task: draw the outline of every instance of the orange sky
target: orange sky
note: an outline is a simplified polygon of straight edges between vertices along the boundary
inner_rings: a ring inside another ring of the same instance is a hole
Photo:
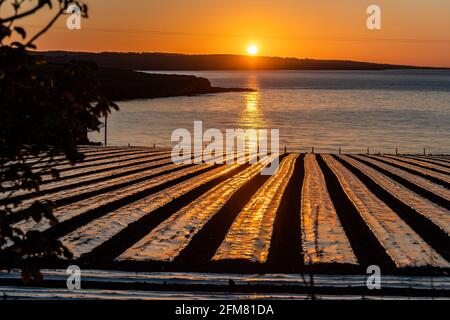
[[[344,59],[403,64],[450,67],[450,1],[446,0],[322,0],[318,1],[304,0],[230,0],[226,1],[206,0],[96,0],[87,2],[90,6],[90,18],[82,21],[82,29],[70,31],[65,28],[65,18],[58,21],[54,29],[47,34],[37,43],[40,50],[109,51],[136,51],[188,53],[225,53],[244,54],[248,43],[258,44],[259,55],[325,59]],[[371,4],[379,4],[382,10],[382,30],[370,31],[366,28],[366,7]],[[48,15],[41,14],[24,22],[34,31],[35,26],[43,24]]]

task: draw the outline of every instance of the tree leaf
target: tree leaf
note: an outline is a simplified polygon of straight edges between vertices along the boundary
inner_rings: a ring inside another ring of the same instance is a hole
[[[26,32],[24,28],[17,26],[13,28],[15,29],[14,30],[21,35],[22,39],[25,39],[26,37]]]

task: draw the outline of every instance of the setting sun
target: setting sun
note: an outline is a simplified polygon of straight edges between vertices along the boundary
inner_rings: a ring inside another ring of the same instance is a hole
[[[258,48],[257,46],[252,44],[251,46],[250,44],[247,48],[247,53],[250,55],[256,55],[258,52]]]

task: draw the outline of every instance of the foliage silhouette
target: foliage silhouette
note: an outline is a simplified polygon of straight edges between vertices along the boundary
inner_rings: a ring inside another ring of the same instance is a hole
[[[77,145],[88,143],[87,132],[91,130],[99,130],[101,123],[99,119],[118,107],[101,94],[96,78],[96,64],[86,62],[71,62],[57,66],[49,66],[43,58],[32,54],[28,51],[34,49],[36,40],[52,27],[59,17],[65,14],[68,7],[75,4],[79,7],[82,17],[87,17],[88,8],[82,1],[60,0],[0,0],[0,12],[11,11],[10,16],[0,17],[0,207],[0,270],[16,266],[21,267],[23,281],[41,279],[40,269],[44,261],[61,258],[70,259],[72,254],[56,239],[48,238],[38,231],[24,231],[14,225],[16,221],[31,219],[38,223],[48,220],[53,224],[58,221],[53,213],[55,206],[52,201],[38,199],[25,203],[14,200],[15,194],[21,191],[38,192],[44,176],[50,175],[56,178],[60,175],[54,167],[57,163],[69,160],[72,165],[83,159],[83,154],[77,149]],[[17,24],[25,18],[48,9],[54,14],[53,18],[35,34],[29,37],[25,28]]]

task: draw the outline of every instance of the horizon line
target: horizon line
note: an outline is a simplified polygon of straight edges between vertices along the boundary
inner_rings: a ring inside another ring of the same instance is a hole
[[[382,62],[377,62],[356,60],[344,59],[328,59],[306,58],[295,57],[285,56],[250,56],[245,54],[227,53],[181,53],[173,52],[151,51],[84,51],[61,50],[56,49],[52,50],[35,50],[31,52],[38,53],[43,53],[58,52],[65,53],[88,54],[157,54],[173,55],[190,56],[226,56],[247,57],[252,59],[265,58],[291,59],[300,60],[330,61],[350,62],[359,63],[363,63],[379,65],[394,66],[410,68],[423,69],[434,69],[449,70],[450,66],[435,66],[413,65],[392,63]]]

